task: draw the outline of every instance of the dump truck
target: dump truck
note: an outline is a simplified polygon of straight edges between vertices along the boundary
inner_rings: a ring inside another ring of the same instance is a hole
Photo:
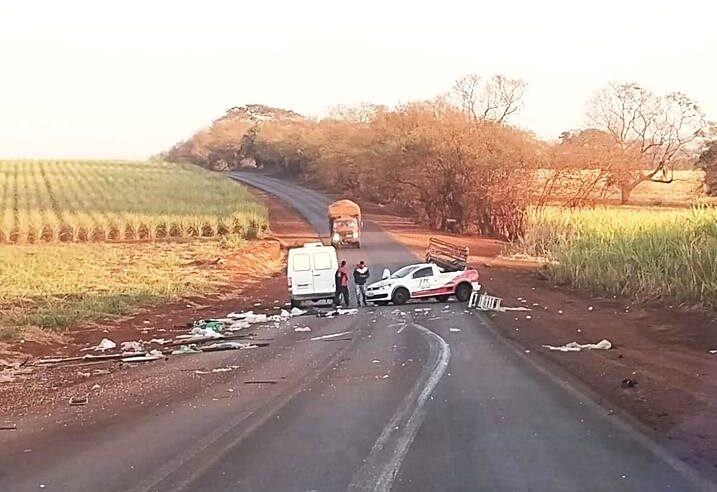
[[[362,224],[360,206],[351,200],[343,199],[330,204],[327,211],[331,244],[336,247],[347,245],[360,248],[361,240],[361,232]]]

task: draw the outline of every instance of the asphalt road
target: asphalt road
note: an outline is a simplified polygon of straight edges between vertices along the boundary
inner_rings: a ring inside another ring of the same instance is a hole
[[[140,369],[165,372],[176,378],[195,367],[234,364],[237,369],[192,389],[169,395],[154,395],[138,386],[134,404],[125,409],[97,409],[79,423],[54,414],[23,422],[11,438],[0,434],[0,491],[74,491],[224,491],[455,490],[518,491],[689,491],[710,488],[659,445],[587,398],[573,386],[497,336],[484,318],[459,304],[426,303],[363,309],[356,315],[328,319],[305,316],[296,318],[287,326],[263,328],[274,340],[267,348],[192,356]],[[361,258],[368,261],[375,278],[383,270],[416,260],[375,224],[367,222],[361,250],[340,250],[351,265]],[[326,234],[326,196],[252,173],[233,176],[275,194],[302,213],[321,233]],[[294,332],[294,326],[310,326],[311,332]],[[338,333],[342,335],[316,340],[311,338]]]

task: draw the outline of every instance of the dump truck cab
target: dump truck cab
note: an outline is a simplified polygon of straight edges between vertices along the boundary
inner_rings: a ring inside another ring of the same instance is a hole
[[[360,207],[355,202],[348,200],[339,200],[328,206],[328,215],[331,244],[337,247],[347,245],[360,248],[362,223]]]

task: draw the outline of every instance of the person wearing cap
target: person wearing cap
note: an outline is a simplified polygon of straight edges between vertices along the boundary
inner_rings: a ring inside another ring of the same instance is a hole
[[[356,287],[357,304],[360,308],[362,300],[364,306],[367,306],[366,293],[366,284],[370,275],[369,269],[364,260],[362,260],[356,266],[353,272],[353,276]]]

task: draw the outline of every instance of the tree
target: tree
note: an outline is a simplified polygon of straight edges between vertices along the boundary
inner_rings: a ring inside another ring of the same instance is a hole
[[[514,79],[500,75],[496,75],[485,81],[480,75],[473,73],[458,79],[455,83],[451,93],[458,106],[475,121],[490,120],[501,124],[510,116],[522,108],[522,100],[527,83],[519,79]]]
[[[711,128],[710,133],[712,137],[710,141],[706,144],[700,155],[696,165],[704,171],[705,175],[704,181],[705,191],[708,196],[717,196],[717,124]]]
[[[587,118],[592,127],[607,133],[625,154],[622,160],[623,167],[611,166],[610,183],[620,189],[622,203],[627,203],[632,192],[637,185],[648,180],[664,183],[672,183],[674,163],[696,152],[704,138],[705,116],[697,104],[684,94],[676,92],[663,96],[656,95],[635,83],[611,83],[595,95],[588,105]]]

